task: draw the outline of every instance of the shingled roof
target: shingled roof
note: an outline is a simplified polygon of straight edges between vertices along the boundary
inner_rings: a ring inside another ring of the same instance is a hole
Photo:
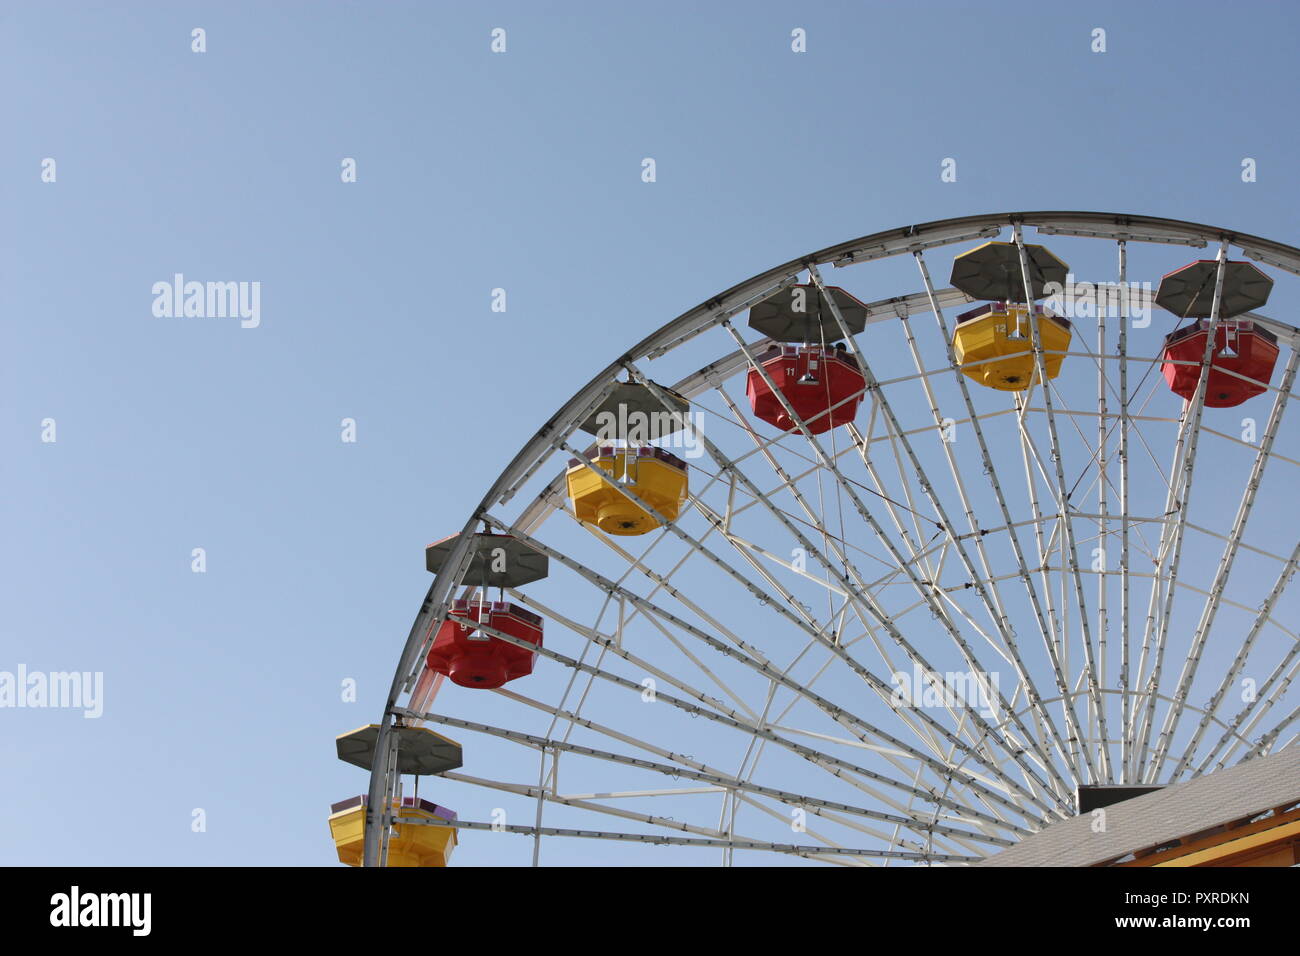
[[[1093,818],[1088,814],[1061,821],[982,861],[977,866],[1091,866],[1270,810],[1300,802],[1300,743],[1271,755],[1259,757],[1110,806],[1105,811],[1105,832],[1093,832]]]

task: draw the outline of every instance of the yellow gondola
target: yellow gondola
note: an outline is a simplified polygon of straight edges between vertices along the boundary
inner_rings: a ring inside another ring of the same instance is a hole
[[[457,842],[456,827],[416,824],[396,824],[388,846],[387,863],[388,867],[445,867]],[[365,817],[367,800],[365,796],[359,796],[332,805],[329,823],[340,861],[351,866],[361,866],[363,858]],[[394,800],[393,808],[400,816],[417,818],[435,824],[440,821],[456,821],[456,813],[429,801],[409,797],[402,800],[401,808]]]
[[[1005,391],[1024,391],[1037,378],[1028,306],[993,302],[959,315],[953,343],[956,359],[964,375],[985,386]],[[1043,357],[1047,378],[1054,379],[1058,375],[1072,336],[1069,320],[1050,314],[1040,306],[1034,306],[1044,353]]]
[[[669,521],[676,519],[687,497],[688,475],[686,463],[663,449],[651,446],[633,447],[602,447],[593,461],[599,468],[618,479],[622,485]],[[626,497],[610,482],[575,458],[566,472],[568,491],[578,520],[596,525],[611,535],[642,535],[658,526],[658,522],[645,510]]]

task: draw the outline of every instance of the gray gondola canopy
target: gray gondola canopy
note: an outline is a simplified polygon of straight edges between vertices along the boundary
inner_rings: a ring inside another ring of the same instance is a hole
[[[548,557],[509,535],[476,533],[471,547],[472,557],[462,582],[468,585],[506,588],[519,587],[548,576]],[[426,550],[426,566],[428,571],[437,574],[442,570],[458,538],[459,533],[429,545]]]
[[[814,285],[792,285],[757,304],[750,309],[748,325],[775,342],[792,343],[829,344],[843,339],[844,335],[821,291]],[[840,287],[828,286],[827,292],[839,310],[845,325],[851,334],[859,334],[866,328],[867,306]]]
[[[1199,260],[1163,276],[1154,300],[1161,307],[1181,317],[1207,318],[1211,315],[1216,282],[1217,260]],[[1225,264],[1219,318],[1226,319],[1260,308],[1268,301],[1274,281],[1250,262],[1229,260]]]
[[[1018,249],[1014,243],[990,241],[954,258],[950,282],[956,288],[978,300],[1019,302],[1023,303],[1043,298],[1049,282],[1065,288],[1069,267],[1042,245],[1025,244],[1029,278],[1032,294],[1024,295],[1024,281]]]
[[[461,745],[427,728],[408,726],[395,726],[389,731],[398,737],[398,754],[397,771],[402,774],[427,775],[437,774],[456,769],[463,765]],[[342,761],[367,770],[373,767],[380,725],[372,724],[336,737],[337,757]]]
[[[683,429],[689,424],[689,401],[668,387],[656,384],[655,388],[667,398],[669,407],[646,385],[632,382],[620,382],[579,426],[581,430],[596,437],[601,441],[633,439],[644,442],[660,439]]]

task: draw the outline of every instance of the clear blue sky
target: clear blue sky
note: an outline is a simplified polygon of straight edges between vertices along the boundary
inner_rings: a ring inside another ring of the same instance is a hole
[[[363,775],[333,760],[333,735],[377,718],[398,650],[427,583],[422,546],[456,529],[525,439],[600,366],[674,316],[741,279],[812,249],[896,225],[1001,209],[1100,209],[1184,218],[1297,242],[1295,97],[1300,9],[1290,2],[1036,3],[41,3],[7,1],[0,9],[4,144],[0,157],[1,274],[0,669],[103,671],[106,709],[98,721],[67,711],[0,710],[0,864],[331,864],[326,804],[363,790]],[[261,282],[261,325],[153,317],[151,285],[178,272],[195,279]],[[491,28],[508,30],[508,54],[489,53]],[[508,313],[489,311],[491,288],[507,288]],[[358,680],[359,703],[340,702],[340,680]],[[792,28],[808,30],[808,53],[790,53]],[[1241,158],[1257,159],[1258,183],[1241,183]],[[639,181],[644,156],[657,159],[658,183]],[[358,421],[356,444],[338,440],[343,417]],[[340,183],[342,158],[356,158],[358,182]],[[944,157],[958,160],[958,182],[939,182]],[[1107,53],[1090,53],[1092,28],[1107,30]],[[194,807],[207,810],[208,832],[190,833]],[[191,53],[192,28],[206,29],[207,53]],[[57,444],[41,443],[44,418],[57,420]],[[207,549],[207,573],[189,570],[196,547]],[[57,161],[57,182],[40,181],[44,158]]]

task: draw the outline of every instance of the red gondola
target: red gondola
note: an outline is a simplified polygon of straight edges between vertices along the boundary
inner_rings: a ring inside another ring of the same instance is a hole
[[[447,675],[454,683],[467,687],[482,689],[497,688],[512,680],[532,673],[536,652],[479,632],[479,627],[448,619],[441,626],[427,659],[430,670]],[[458,599],[452,605],[450,616],[470,619],[508,635],[541,647],[543,634],[542,617],[509,602],[487,602]]]
[[[757,360],[794,410],[806,423],[811,434],[820,434],[854,419],[863,394],[865,378],[856,361],[841,347],[783,345],[772,348]],[[750,369],[747,381],[747,392],[751,406],[756,416],[784,431],[793,431],[798,427],[757,369]]]
[[[1207,381],[1205,405],[1209,407],[1233,407],[1265,391],[1279,354],[1276,336],[1251,321],[1228,320],[1219,323],[1216,332],[1212,362]],[[1162,372],[1171,389],[1186,400],[1193,399],[1197,388],[1208,335],[1209,321],[1202,320],[1168,335],[1165,340]],[[1247,381],[1238,375],[1254,380]]]

